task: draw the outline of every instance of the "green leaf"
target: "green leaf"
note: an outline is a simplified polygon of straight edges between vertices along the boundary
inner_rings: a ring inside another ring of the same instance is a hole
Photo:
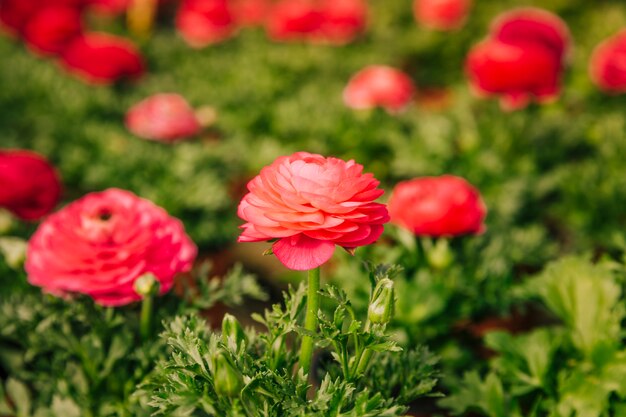
[[[15,406],[18,417],[25,417],[30,415],[32,405],[31,400],[32,400],[30,392],[27,386],[23,383],[14,378],[8,378],[6,385],[6,394]]]

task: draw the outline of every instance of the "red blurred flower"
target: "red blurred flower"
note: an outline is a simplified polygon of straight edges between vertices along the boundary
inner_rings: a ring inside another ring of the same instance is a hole
[[[176,17],[176,27],[180,34],[187,43],[193,47],[200,48],[223,41],[233,35],[236,30],[235,17],[229,5],[228,0],[183,0]]]
[[[318,35],[316,35],[320,40],[334,44],[344,44],[352,41],[357,36],[364,31],[367,21],[368,8],[365,0],[322,0],[320,7],[322,15],[322,20]]]
[[[197,251],[196,247],[186,234],[180,221],[169,216],[165,210],[127,191],[116,189],[110,189],[103,192],[89,194],[65,207],[45,220],[29,241],[25,266],[30,284],[42,287],[44,291],[57,295],[76,293],[86,294],[99,304],[109,306],[118,306],[142,299],[133,288],[134,281],[145,273],[152,273],[160,283],[160,293],[164,294],[171,289],[176,274],[190,270]]]
[[[45,158],[33,152],[22,150],[0,150],[0,206],[10,211],[18,217],[24,220],[36,220],[47,214],[55,207],[59,200],[61,192],[61,186],[59,178],[54,169]]]
[[[367,18],[367,4],[362,0],[281,0],[272,7],[266,23],[266,28],[269,38],[278,41],[309,41],[334,44],[344,44],[351,41],[365,29]]]
[[[623,30],[599,44],[595,49],[591,58],[589,68],[590,77],[595,84],[601,89],[606,92],[613,93],[622,93],[626,92],[626,30]]]
[[[269,0],[232,0],[231,5],[236,23],[241,26],[251,26],[262,25],[265,21],[273,3]]]
[[[86,4],[88,5],[89,9],[98,14],[113,16],[123,13],[127,10],[130,5],[132,0],[86,0]]]
[[[144,72],[144,65],[142,57],[131,42],[122,38],[102,33],[86,33],[69,44],[61,56],[63,66],[69,71],[90,83],[103,85],[107,85],[124,79],[133,80],[140,78]]]
[[[314,1],[310,0],[280,0],[273,6],[266,22],[266,30],[268,35],[272,40],[279,41],[290,41],[307,39],[315,35],[320,29],[323,17],[321,12]]]
[[[539,9],[519,9],[504,14],[496,19],[492,27],[491,37],[475,46],[468,55],[466,62],[466,71],[470,79],[470,84],[475,93],[480,96],[500,96],[502,107],[508,111],[525,107],[533,98],[540,102],[548,101],[557,97],[560,90],[560,82],[564,64],[564,59],[570,44],[570,36],[564,23],[555,15]]]
[[[407,106],[411,101],[415,92],[415,87],[410,77],[401,71],[388,66],[369,66],[356,73],[349,81],[343,92],[343,96],[344,102],[348,107],[356,109],[367,109],[379,106],[384,108],[390,112],[396,112],[401,110]]]
[[[483,221],[486,215],[486,207],[478,191],[466,181],[459,177],[448,175],[438,177],[428,177],[418,178],[398,183],[393,191],[388,204],[391,222],[408,230],[419,236],[439,237],[481,233],[484,229]]]
[[[340,159],[302,152],[288,156],[280,157],[247,184],[249,192],[242,200],[238,209],[238,215],[247,222],[242,226],[243,230],[238,242],[254,242],[278,239],[273,245],[273,252],[286,267],[295,270],[308,270],[319,266],[330,259],[337,244],[349,250],[376,242],[383,230],[383,226],[389,219],[385,205],[373,202],[384,193],[378,188],[379,182],[370,174],[363,174],[363,167],[352,160],[346,162]]]
[[[51,6],[65,6],[74,8],[78,10],[82,8],[84,0],[0,0],[0,25],[8,33],[15,36],[21,34],[25,26],[32,16],[42,9]]]
[[[458,29],[465,23],[471,7],[472,0],[414,0],[413,5],[413,9],[414,15],[417,21],[426,28],[445,31]]]
[[[167,142],[171,142],[195,135],[200,131],[201,127],[191,107],[183,97],[177,94],[169,94],[163,93],[154,95],[134,105],[126,114],[126,127],[134,134],[143,138]]]
[[[563,60],[571,45],[571,37],[567,26],[564,21],[554,14],[542,9],[534,8],[519,8],[504,13],[496,18],[492,24],[491,29],[491,37],[506,43],[538,43],[553,50],[553,52]]]
[[[50,6],[41,9],[30,17],[24,28],[23,38],[29,46],[38,53],[54,55],[61,53],[71,41],[82,33],[81,13],[77,8],[68,6]]]

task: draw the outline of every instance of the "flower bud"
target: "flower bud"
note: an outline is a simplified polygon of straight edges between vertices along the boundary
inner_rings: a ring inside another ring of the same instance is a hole
[[[227,313],[224,316],[222,323],[222,340],[224,344],[225,344],[234,350],[238,350],[247,340],[244,330],[241,325],[236,318],[232,315]],[[232,343],[235,346],[231,346]]]
[[[214,378],[215,386],[215,390],[218,395],[222,395],[230,397],[236,397],[239,393],[243,385],[243,379],[241,374],[225,353],[221,352],[217,354],[215,361],[215,373]]]
[[[154,274],[150,273],[145,273],[136,279],[134,283],[134,289],[137,294],[143,297],[145,297],[157,294],[159,291],[160,287],[159,283]]]
[[[368,308],[368,319],[375,324],[385,324],[389,322],[393,316],[394,304],[395,300],[394,285],[393,281],[387,278],[384,278],[377,283]]]

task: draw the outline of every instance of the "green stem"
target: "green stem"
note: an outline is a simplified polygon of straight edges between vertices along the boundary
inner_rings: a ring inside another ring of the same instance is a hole
[[[356,370],[355,375],[362,375],[365,371],[373,354],[372,350],[366,348],[362,353],[359,358],[358,364]],[[369,320],[365,322],[364,331],[368,332],[370,328],[370,324]]]
[[[144,296],[142,303],[140,319],[140,334],[143,341],[146,341],[150,337],[152,328],[153,304],[153,296],[152,294]]]
[[[320,301],[319,293],[320,285],[320,270],[319,267],[308,271],[307,305],[305,319],[305,329],[313,332],[317,332],[318,318],[318,313]],[[299,363],[301,367],[307,375],[310,369],[312,358],[314,342],[312,337],[305,335],[302,340]]]

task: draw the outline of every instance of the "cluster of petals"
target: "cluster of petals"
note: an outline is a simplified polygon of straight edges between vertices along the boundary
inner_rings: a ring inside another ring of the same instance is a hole
[[[480,96],[499,96],[503,109],[512,110],[523,108],[533,99],[539,102],[554,100],[560,92],[560,84],[564,65],[571,42],[569,31],[565,23],[557,16],[545,10],[534,8],[522,8],[507,12],[495,19],[492,25],[490,36],[472,49],[467,57],[466,69],[473,91]]]
[[[415,18],[420,25],[429,29],[444,31],[449,31],[458,29],[462,27],[467,19],[472,4],[472,0],[414,0],[413,5],[413,10]]]
[[[165,142],[172,142],[196,135],[201,129],[201,125],[192,108],[186,100],[180,94],[166,93],[160,93],[149,97],[132,106],[126,114],[126,126],[131,133],[141,138]]]
[[[602,90],[608,93],[618,94],[626,92],[626,30],[622,30],[615,35],[604,41],[597,46],[594,51],[589,65],[589,71],[592,81]]]
[[[405,181],[398,183],[393,190],[388,205],[391,222],[408,230],[418,236],[447,237],[481,233],[484,229],[484,221],[487,212],[486,207],[477,189],[462,178],[450,175],[446,175],[438,177],[423,177]]]
[[[33,152],[24,150],[0,150],[0,207],[10,211],[16,216],[24,220],[36,220],[46,215],[53,210],[59,200],[61,192],[61,184],[58,176],[53,166],[42,156]]]
[[[160,283],[160,293],[164,294],[172,288],[176,274],[190,270],[197,252],[196,247],[186,234],[180,221],[169,216],[165,210],[127,191],[116,189],[109,189],[102,192],[88,194],[46,218],[40,225],[28,243],[25,267],[29,282],[54,295],[63,296],[79,293],[91,297],[96,303],[107,306],[117,306],[140,300],[141,296],[136,293],[133,286],[136,279],[147,273],[153,274]]]
[[[86,31],[83,21],[86,12],[114,15],[123,12],[130,5],[130,0],[5,0],[0,2],[0,26],[9,34],[22,39],[30,50],[39,55],[58,58],[62,66],[85,81],[97,84],[110,84],[123,79],[135,79],[143,74],[144,64],[140,54],[131,42],[115,36]]]
[[[286,267],[293,270],[307,270],[320,266],[331,258],[336,245],[351,251],[358,247],[376,242],[383,230],[383,226],[389,219],[386,207],[374,201],[384,193],[378,188],[379,182],[370,173],[363,173],[363,167],[352,160],[346,162],[340,159],[302,152],[288,156],[280,157],[264,169],[248,183],[249,193],[244,196],[238,208],[238,216],[246,221],[238,242],[252,242],[276,240],[272,248],[273,252]]]
[[[358,72],[350,79],[343,92],[343,99],[346,106],[355,109],[370,109],[376,107],[381,107],[392,113],[400,111],[407,107],[411,102],[414,96],[416,90],[413,81],[408,75],[401,71],[392,67],[377,65],[373,65],[364,68]]]
[[[252,26],[263,26],[269,38],[276,41],[303,41],[341,45],[350,42],[366,28],[368,7],[364,0],[183,0],[178,10],[176,18],[176,26],[182,38],[191,46],[199,48],[221,42],[235,35],[241,27]]]

